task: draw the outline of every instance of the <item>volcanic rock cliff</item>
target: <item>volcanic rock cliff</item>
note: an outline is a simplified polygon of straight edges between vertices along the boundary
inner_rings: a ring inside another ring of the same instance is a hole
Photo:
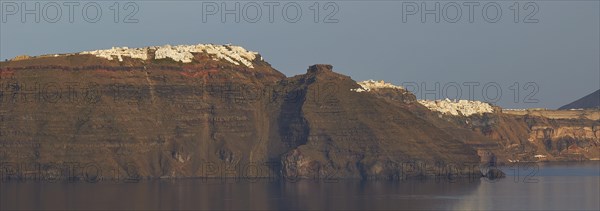
[[[475,132],[449,123],[418,103],[411,93],[392,87],[356,92],[362,87],[349,77],[333,72],[331,65],[313,65],[305,74],[287,78],[264,61],[260,55],[235,46],[198,45],[194,46],[167,46],[136,49],[120,48],[71,54],[62,54],[33,57],[0,63],[0,160],[3,165],[3,175],[16,176],[31,173],[41,175],[51,170],[70,177],[86,176],[90,169],[102,178],[118,177],[122,174],[137,177],[270,177],[315,178],[392,178],[434,175],[439,176],[482,175],[472,169],[483,159],[477,146],[495,146],[491,140]]]
[[[483,134],[495,140],[502,146],[502,151],[507,155],[502,159],[509,162],[528,161],[570,161],[593,160],[600,160],[600,120],[596,119],[589,119],[585,117],[587,115],[578,115],[575,117],[568,117],[568,115],[562,114],[565,111],[547,111],[540,114],[542,115],[524,114],[516,114],[510,111],[499,111],[494,113],[470,117],[463,126],[470,128]],[[596,116],[600,111],[596,111],[591,116]],[[553,118],[557,116],[561,118]],[[586,112],[581,111],[582,114]]]
[[[403,177],[403,165],[415,161],[430,165],[439,165],[443,168],[450,166],[457,167],[467,163],[479,163],[479,157],[474,149],[458,138],[414,114],[400,103],[384,99],[370,93],[351,91],[361,87],[356,82],[346,76],[333,72],[330,65],[316,65],[309,68],[307,74],[289,78],[280,82],[280,86],[297,98],[297,102],[284,102],[278,123],[283,140],[293,137],[301,137],[299,145],[282,155],[282,174],[287,175],[296,175],[303,178],[324,177],[331,175],[340,175],[344,177],[369,178],[386,178]],[[419,171],[415,174],[431,174],[440,172],[427,172]],[[461,173],[465,169],[454,169]]]
[[[22,164],[39,164],[42,169],[53,163],[75,163],[82,166],[91,165],[103,170],[103,177],[112,177],[116,175],[108,172],[133,172],[137,175],[156,177],[226,176],[222,163],[230,164],[260,162],[267,161],[284,152],[268,151],[269,134],[278,132],[269,128],[272,111],[269,106],[271,99],[268,90],[285,76],[260,59],[252,60],[252,67],[236,64],[224,59],[214,59],[210,53],[193,53],[194,62],[187,63],[166,59],[153,59],[145,60],[126,57],[110,60],[97,55],[75,54],[38,57],[24,60],[1,63],[0,142],[3,146],[0,152],[0,161]],[[23,168],[35,171],[36,167],[29,165]],[[267,176],[270,172],[266,171],[260,173]]]
[[[489,149],[482,154],[492,153],[499,162],[539,161],[567,161],[600,160],[600,111],[595,109],[566,111],[560,110],[518,110],[502,109],[498,107],[485,106],[474,109],[483,103],[464,101],[453,102],[452,101],[421,102],[436,113],[449,124],[473,131],[495,142],[498,146],[485,148]],[[472,112],[477,109],[480,112]]]

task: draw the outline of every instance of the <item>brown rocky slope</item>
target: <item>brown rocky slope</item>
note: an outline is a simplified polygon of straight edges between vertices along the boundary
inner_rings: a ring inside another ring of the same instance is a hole
[[[29,172],[39,176],[51,171],[63,176],[76,177],[88,176],[90,169],[103,178],[118,177],[121,173],[138,178],[179,177],[269,177],[314,178],[393,178],[434,175],[441,176],[481,175],[471,167],[476,166],[481,159],[473,143],[495,145],[490,140],[472,131],[452,125],[412,101],[413,95],[406,92],[402,101],[392,99],[393,93],[386,98],[368,93],[359,93],[350,90],[360,87],[349,77],[333,72],[330,65],[312,65],[305,74],[287,78],[264,61],[255,58],[252,68],[217,59],[203,53],[195,53],[192,63],[182,63],[167,59],[140,60],[124,57],[122,61],[109,60],[89,55],[59,55],[52,57],[38,57],[0,63],[0,160],[3,165],[3,176],[21,176]],[[419,108],[417,114],[411,108]]]
[[[444,119],[445,123],[453,125],[450,129],[455,128],[461,128],[472,131],[487,139],[491,139],[495,145],[478,145],[480,154],[492,156],[491,158],[503,163],[516,162],[559,161],[571,161],[600,160],[600,127],[599,110],[579,110],[573,111],[551,110],[504,110],[496,106],[492,112],[477,114],[468,116],[437,113],[436,115]],[[420,113],[419,109],[412,109],[416,113]],[[428,117],[431,113],[423,113]],[[434,118],[430,122],[437,122]],[[482,140],[482,137],[476,139]]]

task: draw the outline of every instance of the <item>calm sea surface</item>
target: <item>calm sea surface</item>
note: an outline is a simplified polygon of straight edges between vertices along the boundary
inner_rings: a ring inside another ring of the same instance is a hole
[[[473,210],[600,210],[600,162],[582,162],[578,163],[540,163],[502,168],[508,175],[503,180],[489,181],[485,179],[444,181],[428,180],[390,181],[359,181],[355,180],[321,181],[305,181],[293,182],[262,180],[252,182],[245,180],[215,180],[193,179],[144,181],[129,183],[102,182],[98,183],[76,182],[37,182],[33,181],[17,182],[0,182],[0,210],[26,210],[49,209],[53,210],[80,209],[159,210],[188,209],[199,210],[280,209],[331,209],[354,210],[358,209],[373,210],[383,209],[436,210],[442,209]]]

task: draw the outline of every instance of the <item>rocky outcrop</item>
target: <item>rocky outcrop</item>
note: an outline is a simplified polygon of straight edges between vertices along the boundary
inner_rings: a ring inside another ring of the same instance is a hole
[[[497,179],[506,177],[505,173],[498,169],[494,168],[487,170],[487,173],[485,173],[485,177],[489,178],[490,179]]]
[[[282,163],[284,176],[298,176],[304,178],[323,177],[329,175],[360,178],[394,178],[405,176],[406,171],[402,171],[402,165],[417,161],[433,166],[438,165],[439,174],[444,175],[449,172],[447,168],[454,167],[453,171],[466,172],[462,167],[466,163],[479,164],[479,157],[476,151],[462,140],[452,135],[414,114],[405,107],[405,103],[399,103],[392,100],[388,100],[370,92],[355,92],[350,90],[361,87],[348,77],[328,70],[331,66],[318,65],[310,68],[307,74],[286,79],[280,82],[281,86],[290,93],[296,93],[298,101],[296,108],[282,109],[288,112],[297,110],[301,117],[289,122],[290,117],[286,115],[285,121],[278,123],[284,129],[279,132],[296,137],[300,135],[303,139],[302,144],[297,146],[294,150],[283,155]]]
[[[506,112],[498,108],[495,112],[469,116],[457,115],[443,115],[443,118],[459,127],[465,128],[476,132],[496,142],[499,146],[491,150],[494,155],[498,155],[497,159],[501,162],[540,161],[560,161],[599,160],[600,156],[600,121],[594,118],[597,112],[587,111],[577,111],[578,115],[572,113],[576,111],[555,111],[551,110],[522,112],[510,110]]]
[[[587,120],[557,120],[535,119],[529,122],[531,125],[528,140],[536,146],[537,152],[534,156],[538,160],[600,160],[600,122]]]

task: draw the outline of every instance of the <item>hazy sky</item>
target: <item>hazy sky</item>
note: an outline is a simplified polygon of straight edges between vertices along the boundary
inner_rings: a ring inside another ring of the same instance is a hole
[[[487,1],[475,5],[468,1],[308,1],[280,1],[279,5],[273,1],[131,1],[90,1],[78,3],[71,1],[25,1],[1,1],[0,56],[2,60],[23,54],[33,55],[74,52],[118,46],[141,47],[150,45],[207,43],[240,45],[250,50],[257,51],[277,69],[289,76],[304,73],[309,65],[317,63],[333,64],[335,70],[356,80],[381,79],[413,89],[415,85],[424,86],[415,91],[416,97],[441,98],[458,96],[457,89],[465,100],[471,94],[475,99],[492,101],[501,106],[511,108],[538,107],[556,108],[588,94],[600,88],[600,5],[598,0],[552,1]],[[35,11],[35,3],[39,3],[40,22],[36,24],[35,15],[20,14],[26,9]],[[226,14],[224,24],[220,13],[226,9],[241,15],[237,24],[233,14]],[[435,14],[421,14],[426,9],[440,16],[437,24]],[[238,12],[234,11],[236,2],[240,5]],[[434,10],[436,2],[440,4],[438,12]],[[95,15],[98,8],[102,10],[101,16]],[[497,8],[501,8],[501,15],[496,14]],[[297,17],[298,7],[303,13]],[[423,88],[434,91],[423,92]]]

